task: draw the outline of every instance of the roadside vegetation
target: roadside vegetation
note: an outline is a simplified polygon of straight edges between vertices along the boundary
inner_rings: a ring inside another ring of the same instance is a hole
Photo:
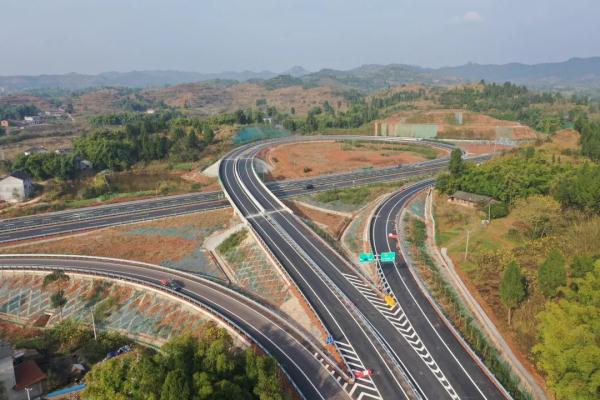
[[[600,168],[595,159],[595,144],[600,138],[600,131],[595,124],[583,125],[582,120],[577,124],[586,131],[576,141],[571,138],[578,133],[558,133],[545,143],[509,152],[498,158],[479,166],[463,162],[454,154],[449,173],[439,177],[437,186],[441,193],[451,194],[457,189],[491,196],[500,201],[506,211],[493,216],[490,224],[481,224],[488,216],[488,209],[474,210],[447,203],[445,195],[435,204],[439,246],[445,247],[468,281],[474,285],[488,308],[496,317],[498,325],[545,377],[550,391],[558,399],[587,399],[597,397],[599,386],[600,357],[598,351],[600,343],[599,328],[600,306],[598,302],[600,267]],[[467,230],[470,235],[468,258],[465,254]]]
[[[86,377],[87,386],[83,394],[84,399],[143,399],[172,400],[212,399],[241,399],[280,400],[293,398],[291,390],[285,387],[284,380],[275,360],[267,356],[259,355],[255,349],[250,348],[243,350],[235,347],[232,337],[222,328],[218,328],[215,324],[209,323],[193,336],[189,335],[174,338],[163,346],[159,353],[146,349],[139,349],[132,353],[113,358],[94,367]]]
[[[317,193],[312,196],[316,202],[334,205],[338,204],[357,207],[358,206],[362,206],[382,195],[398,188],[403,185],[396,183],[379,183],[369,185],[343,189],[335,189]]]
[[[509,365],[505,363],[496,348],[491,344],[457,294],[443,276],[436,263],[429,254],[425,241],[427,236],[425,223],[421,220],[407,215],[405,222],[407,226],[409,244],[412,246],[412,254],[416,262],[425,269],[421,270],[430,289],[433,293],[437,301],[443,305],[443,309],[446,315],[458,329],[467,342],[508,392],[517,400],[530,400],[531,396],[523,388],[518,378],[514,376]]]
[[[94,337],[91,327],[72,320],[65,320],[47,329],[25,328],[11,328],[0,326],[0,338],[7,340],[17,348],[34,349],[38,351],[42,357],[39,362],[41,369],[49,376],[44,389],[49,392],[60,389],[72,383],[79,377],[72,374],[70,368],[72,362],[76,361],[89,366],[98,363],[105,357],[107,353],[131,342],[128,338],[118,333],[101,331],[97,333],[97,341]]]

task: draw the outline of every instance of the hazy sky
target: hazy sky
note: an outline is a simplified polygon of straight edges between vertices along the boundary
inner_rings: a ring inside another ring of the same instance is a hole
[[[470,61],[482,63],[503,63],[515,61],[533,63],[564,60],[576,56],[583,57],[600,55],[600,0],[235,0],[0,0],[0,74],[28,74],[171,69],[205,72],[220,72],[226,70],[272,70],[278,72],[297,64],[314,71],[324,67],[346,69],[369,63],[403,63],[434,67],[460,64]]]

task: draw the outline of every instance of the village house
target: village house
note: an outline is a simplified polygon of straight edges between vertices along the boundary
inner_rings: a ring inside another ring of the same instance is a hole
[[[448,197],[448,202],[459,205],[472,208],[491,205],[498,202],[491,197],[462,191],[458,191]]]
[[[41,116],[25,116],[24,119],[25,123],[32,125],[37,125],[42,123],[42,121],[43,121]]]
[[[0,383],[2,383],[0,389],[5,392],[0,394],[0,398],[5,398],[8,400],[24,400],[29,398],[33,399],[37,398],[43,394],[43,384],[47,375],[43,373],[35,361],[30,359],[22,360],[15,363],[14,353],[12,347],[8,342],[0,341]]]
[[[17,171],[0,180],[0,200],[8,202],[18,202],[27,199],[33,192],[33,184],[30,176],[23,172]]]
[[[1,120],[0,122],[0,126],[6,128],[10,127],[9,126],[9,121],[7,120]]]

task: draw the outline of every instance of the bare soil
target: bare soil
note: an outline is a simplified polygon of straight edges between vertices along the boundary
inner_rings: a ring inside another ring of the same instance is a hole
[[[272,170],[265,178],[271,180],[291,179],[315,176],[332,173],[345,172],[362,168],[375,167],[384,167],[417,162],[425,160],[423,156],[414,152],[397,150],[389,150],[392,146],[388,144],[375,144],[367,143],[360,147],[355,147],[348,144],[332,141],[295,143],[281,145],[267,149],[259,155],[272,166]],[[399,150],[402,146],[395,145]],[[440,149],[438,156],[442,153]]]
[[[287,201],[286,204],[295,213],[301,217],[308,219],[322,226],[335,238],[339,238],[343,230],[350,220],[350,219],[339,214],[322,211],[316,209],[305,205],[300,202],[292,201]]]
[[[513,147],[502,145],[484,144],[462,143],[457,143],[457,146],[465,151],[471,155],[477,155],[491,153],[495,150],[498,151],[511,149]]]
[[[483,114],[458,110],[433,110],[431,111],[408,111],[400,112],[389,118],[384,121],[389,124],[434,124],[438,125],[438,138],[455,139],[480,139],[489,140],[497,138],[496,127],[509,128],[512,130],[510,138],[516,140],[535,140],[539,134],[532,129],[517,122],[512,121],[500,120]],[[463,112],[463,123],[460,125],[456,124],[454,114],[459,111]]]
[[[164,219],[155,221],[103,229],[81,234],[39,242],[16,245],[9,245],[0,247],[0,253],[23,253],[72,254],[118,258],[141,261],[156,264],[171,260],[179,260],[195,251],[199,245],[198,241],[193,238],[188,238],[183,235],[170,232],[183,226],[198,229],[202,229],[218,224],[227,224],[233,215],[231,210],[225,209]],[[148,230],[148,234],[139,234],[131,231],[137,231]]]

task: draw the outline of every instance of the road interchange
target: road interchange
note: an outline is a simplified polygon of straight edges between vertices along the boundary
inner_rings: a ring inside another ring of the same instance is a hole
[[[376,292],[366,293],[369,288],[353,270],[346,260],[316,235],[284,206],[258,178],[252,160],[256,151],[251,148],[234,151],[222,161],[220,176],[225,191],[236,209],[280,262],[307,296],[326,327],[336,339],[349,340],[362,364],[374,365],[384,379],[376,375],[372,378],[384,398],[395,398],[389,377],[396,365],[416,396],[424,398],[479,398],[488,399],[506,397],[493,383],[482,387],[490,379],[484,374],[484,381],[477,382],[462,368],[463,375],[456,377],[455,365],[450,365],[445,354],[433,345],[428,349],[419,336],[429,337],[439,327],[409,326],[413,334],[408,338],[401,333],[393,320],[395,309],[387,310]],[[379,340],[390,357],[374,358],[370,350],[361,354],[360,347],[374,347]],[[368,329],[362,331],[363,336],[349,337],[360,330],[357,325],[342,327],[343,322],[348,324],[348,313],[355,319],[364,319]],[[298,260],[290,260],[289,254],[298,254]],[[339,308],[336,299],[347,306]],[[474,359],[468,361],[479,368]],[[348,300],[354,307],[348,310]],[[432,184],[428,180],[422,188]]]
[[[432,315],[420,310],[424,317],[414,317],[419,323],[412,327],[424,346],[436,349],[421,355],[391,319],[398,316],[394,310],[383,310],[385,303],[375,300],[379,294],[355,273],[347,262],[294,216],[278,199],[302,193],[359,185],[364,182],[387,181],[436,172],[445,167],[448,159],[440,159],[409,166],[357,171],[294,181],[262,183],[254,170],[253,156],[266,144],[243,146],[233,151],[221,161],[220,176],[227,196],[239,214],[244,218],[266,247],[291,276],[335,340],[337,351],[343,356],[348,370],[354,373],[374,365],[377,373],[371,378],[359,378],[350,394],[356,397],[375,398],[505,398],[506,396],[464,348],[460,356],[462,362],[469,363],[468,372],[461,366],[463,377],[453,369],[435,339],[436,335],[456,363],[461,364],[446,343],[455,344],[445,331],[441,334],[435,332],[440,323]],[[158,218],[227,206],[227,202],[219,192],[167,197],[120,205],[113,209],[106,205],[80,211],[79,219],[73,222],[73,213],[77,214],[77,210],[63,213],[66,217],[64,221],[39,220],[39,216],[22,218],[24,225],[10,228],[9,233],[0,222],[0,242],[26,237],[32,230],[39,229],[38,236],[53,234],[47,230],[59,227],[58,232],[72,231]],[[409,196],[432,184],[430,180],[402,190],[393,196]],[[392,271],[385,274],[395,295],[402,289]],[[417,307],[423,302],[411,294],[417,285],[403,284]],[[396,296],[404,307],[403,313],[412,308],[410,300]],[[423,372],[430,358],[438,368]],[[377,235],[373,235],[374,245],[384,246]],[[298,373],[291,373],[282,365],[294,382]],[[305,189],[308,183],[315,187],[311,190]],[[307,388],[299,389],[301,393],[310,392]],[[111,210],[105,216],[103,206]],[[275,351],[274,357],[285,359]],[[395,212],[400,210],[396,207],[390,207]]]
[[[308,341],[305,336],[298,335],[296,329],[268,310],[244,296],[217,283],[192,275],[158,266],[128,261],[103,258],[53,255],[2,255],[0,259],[0,270],[21,271],[45,271],[58,270],[119,280],[128,283],[137,283],[163,291],[186,302],[200,306],[221,321],[227,321],[230,329],[234,328],[252,340],[266,352],[276,358],[299,392],[306,399],[349,399],[348,393],[343,390],[343,381],[340,375],[331,374],[314,354],[319,348]],[[181,292],[175,292],[161,286],[159,281],[166,276],[175,277],[184,284]]]

